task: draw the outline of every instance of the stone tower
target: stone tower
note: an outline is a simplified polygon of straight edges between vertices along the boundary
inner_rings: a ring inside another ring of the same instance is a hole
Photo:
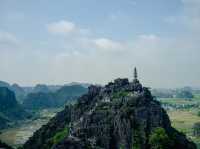
[[[143,88],[141,83],[139,82],[138,77],[137,69],[135,66],[133,74],[133,81],[132,86],[134,91],[138,92],[142,92]]]
[[[135,81],[136,79],[137,81],[138,76],[137,72],[137,68],[135,66],[134,71],[134,75],[133,73],[134,77],[133,75]]]

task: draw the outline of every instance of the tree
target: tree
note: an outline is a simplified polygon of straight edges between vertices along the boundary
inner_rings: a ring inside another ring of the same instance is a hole
[[[151,149],[168,149],[172,146],[172,142],[167,134],[163,128],[159,127],[155,129],[151,134],[149,138],[149,143],[151,147]]]
[[[200,122],[196,122],[193,126],[193,135],[197,137],[200,137]]]
[[[193,94],[189,91],[183,90],[181,91],[179,91],[176,96],[178,98],[188,98],[189,99],[193,98]]]

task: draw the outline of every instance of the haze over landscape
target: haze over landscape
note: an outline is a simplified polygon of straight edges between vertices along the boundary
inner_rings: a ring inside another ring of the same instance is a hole
[[[0,0],[0,149],[200,149],[200,58],[200,0],[61,0],[57,1],[43,0]]]
[[[95,0],[78,0],[68,1],[62,0],[58,1],[38,0],[31,1],[23,0],[0,0],[0,79],[10,83],[16,83],[26,86],[32,86],[38,83],[53,84],[62,84],[75,81],[103,84],[118,77],[132,77],[132,70],[135,65],[139,68],[140,77],[146,86],[155,87],[175,87],[190,86],[199,87],[200,81],[199,77],[200,73],[200,69],[197,69],[200,63],[199,55],[200,55],[200,0],[108,0],[103,0],[99,1]]]

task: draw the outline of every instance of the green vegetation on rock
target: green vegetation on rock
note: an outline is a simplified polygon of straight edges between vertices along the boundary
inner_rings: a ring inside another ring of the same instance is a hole
[[[173,149],[196,149],[195,144],[187,139],[183,134],[172,128],[167,114],[158,101],[154,100],[148,88],[144,88],[136,78],[133,82],[129,82],[128,79],[117,79],[104,87],[94,86],[90,86],[87,93],[80,97],[74,105],[69,105],[48,123],[39,130],[35,132],[33,136],[24,144],[23,149],[33,149],[40,148],[45,149],[50,143],[50,147],[53,145],[52,149],[59,149],[72,148],[81,149],[88,148],[95,149],[98,147],[104,149],[135,149],[148,148],[151,146],[152,149],[166,149],[167,147]],[[71,124],[70,138],[64,135],[70,130],[65,130],[65,126]],[[118,100],[112,102],[113,94]],[[174,140],[175,144],[171,144],[171,140]],[[130,92],[133,95],[129,95]]]
[[[131,92],[125,91],[121,91],[113,93],[112,97],[113,99],[118,98],[124,97],[129,96],[127,95]]]
[[[141,145],[141,140],[139,131],[136,129],[133,131],[133,135],[132,139],[133,137],[132,142],[132,148],[130,149],[140,149],[141,148],[140,143]]]
[[[56,144],[61,141],[66,137],[69,135],[69,128],[67,127],[63,129],[55,134],[52,139],[54,145],[55,144]]]
[[[151,147],[151,149],[170,149],[168,148],[172,147],[172,140],[170,140],[170,139],[165,130],[166,129],[160,128],[156,128],[151,134],[149,138],[149,143]]]

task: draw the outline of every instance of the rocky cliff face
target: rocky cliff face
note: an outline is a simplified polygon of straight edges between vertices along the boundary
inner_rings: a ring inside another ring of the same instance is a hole
[[[110,83],[104,87],[94,86],[89,87],[88,93],[79,98],[77,104],[68,106],[48,123],[35,133],[24,146],[24,149],[43,149],[47,148],[60,149],[88,149],[86,148],[95,149],[146,149],[155,148],[190,149],[196,149],[195,145],[191,142],[187,140],[185,136],[172,128],[168,117],[158,101],[154,100],[148,88],[143,87],[137,79],[130,83],[127,79],[116,79],[114,83]]]
[[[0,129],[4,128],[9,126],[8,122],[14,122],[18,120],[22,120],[27,118],[30,117],[30,114],[25,111],[18,103],[15,97],[15,96],[14,92],[5,87],[0,87]]]

